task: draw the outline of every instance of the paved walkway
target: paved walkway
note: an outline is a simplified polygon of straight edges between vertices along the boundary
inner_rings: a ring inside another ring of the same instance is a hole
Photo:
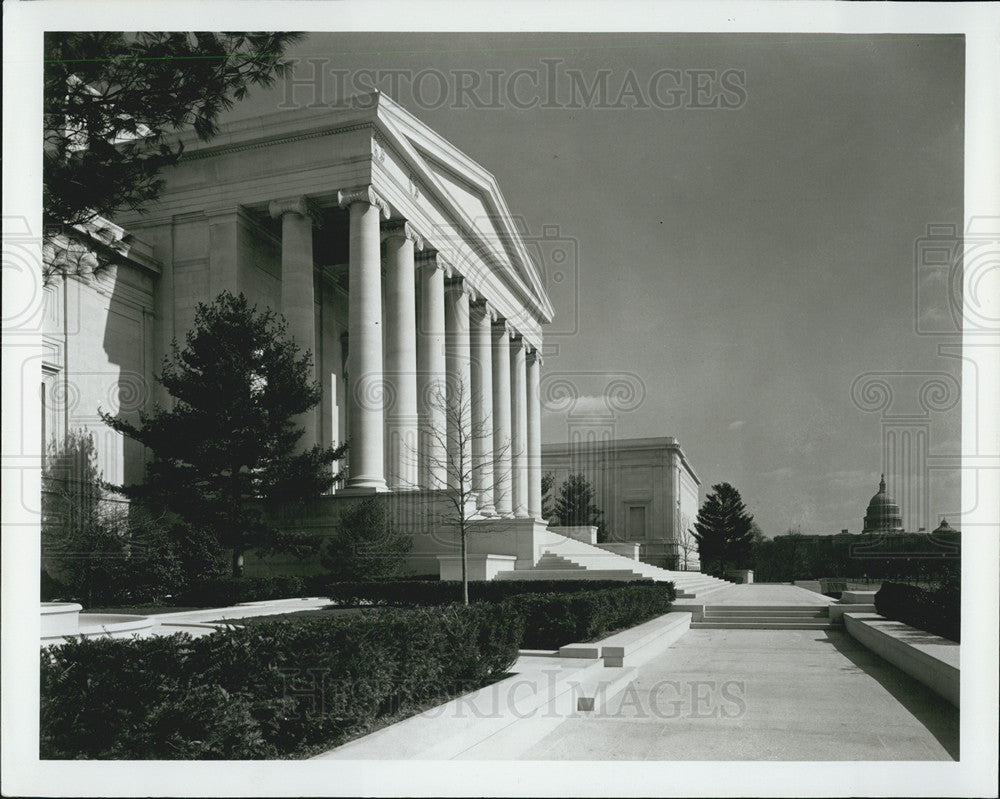
[[[735,585],[712,592],[701,599],[697,600],[697,604],[716,605],[746,605],[765,606],[782,605],[823,606],[832,604],[836,601],[822,594],[792,585],[784,584],[753,584],[749,585]]]
[[[694,629],[645,662],[627,658],[626,669],[605,668],[595,661],[522,657],[514,670],[518,675],[472,703],[460,700],[355,741],[320,757],[351,759],[402,758],[492,760],[717,760],[721,761],[958,760],[958,709],[858,643],[843,630]],[[735,585],[706,598],[707,604],[824,606],[833,600],[793,585]],[[558,699],[535,710],[523,703],[535,696],[558,695]],[[576,696],[596,696],[594,710],[576,710]],[[474,717],[485,719],[489,729],[471,727]]]
[[[568,718],[523,752],[520,759],[569,760],[946,760],[958,759],[958,711],[953,706],[840,631],[705,630],[691,630],[666,651],[635,671],[630,682],[598,712]],[[477,748],[479,757],[489,757],[487,742]],[[476,758],[476,749],[465,756]]]

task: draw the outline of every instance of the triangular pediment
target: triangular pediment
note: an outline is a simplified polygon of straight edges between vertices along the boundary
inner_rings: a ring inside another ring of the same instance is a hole
[[[493,272],[500,275],[532,306],[540,321],[551,321],[553,311],[537,266],[530,255],[516,221],[511,214],[492,174],[392,101],[381,94],[378,105],[377,130],[406,163],[411,182],[432,195],[435,201],[447,207],[448,215],[461,225],[461,234],[467,237],[470,248],[490,261]]]

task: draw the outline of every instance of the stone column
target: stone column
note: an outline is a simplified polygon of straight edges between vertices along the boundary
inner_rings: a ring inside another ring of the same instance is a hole
[[[317,372],[314,282],[313,275],[313,210],[304,196],[270,202],[269,208],[270,216],[282,219],[281,270],[281,311],[288,323],[288,331],[301,351],[310,351],[313,361],[310,380],[315,380]],[[294,423],[305,431],[296,444],[296,451],[301,452],[310,449],[318,443],[318,409],[312,409],[295,417]]]
[[[349,208],[350,224],[348,323],[349,338],[348,361],[348,375],[350,383],[347,393],[349,413],[349,475],[345,488],[366,491],[386,491],[384,466],[382,312],[380,242],[380,215],[389,216],[388,207],[369,186],[354,190],[338,192],[338,205]]]
[[[419,479],[421,488],[435,490],[444,488],[447,484],[446,451],[445,445],[447,432],[445,405],[446,400],[445,313],[444,284],[446,264],[436,253],[430,252],[419,258],[420,305],[417,359],[418,374],[417,378],[419,434]]]
[[[498,515],[510,518],[513,509],[511,491],[511,392],[510,325],[502,319],[492,323],[492,352],[494,459],[493,481],[494,485],[494,506]]]
[[[470,289],[463,277],[455,277],[446,281],[445,314],[446,346],[447,418],[448,473],[447,478],[449,488],[471,492],[472,461],[470,335],[469,300]]]
[[[527,426],[526,363],[526,346],[522,337],[518,334],[511,342],[510,370],[511,378],[511,408],[512,476],[511,480],[513,513],[516,518],[528,518],[528,471]]]
[[[481,515],[491,516],[495,514],[493,473],[494,448],[493,443],[494,428],[491,324],[497,316],[487,301],[479,301],[470,308],[472,330],[471,339],[472,415],[472,427],[473,489],[477,496],[477,509]]]
[[[388,458],[387,475],[389,487],[394,490],[411,490],[418,487],[418,444],[416,310],[414,248],[423,250],[423,241],[405,221],[385,227],[382,235],[386,250],[386,295],[384,343],[385,347],[385,414]]]
[[[542,520],[541,453],[540,405],[540,368],[542,360],[537,348],[527,355],[526,370],[527,417],[528,488],[528,514],[535,519]]]

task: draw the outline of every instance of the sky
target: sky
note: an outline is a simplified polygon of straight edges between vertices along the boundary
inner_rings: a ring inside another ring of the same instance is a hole
[[[312,34],[292,48],[295,82],[255,91],[227,117],[249,117],[297,104],[334,103],[369,86],[379,88],[495,175],[509,208],[521,221],[557,312],[546,336],[543,388],[564,375],[581,395],[572,417],[562,407],[543,410],[543,441],[566,441],[571,426],[602,409],[618,437],[675,436],[701,481],[702,497],[718,482],[733,483],[767,536],[798,528],[804,533],[856,532],[884,467],[891,489],[905,497],[903,522],[909,530],[961,512],[958,477],[948,459],[960,454],[960,404],[943,400],[928,411],[919,404],[928,383],[956,387],[961,375],[943,271],[920,269],[927,225],[963,225],[963,40],[956,36],[792,34],[329,34]],[[907,413],[927,435],[929,482],[922,482],[923,460],[886,462],[883,443]],[[885,410],[856,381],[875,372],[893,398]],[[604,397],[621,380],[636,392],[627,409],[609,411]],[[929,491],[929,519],[918,512],[920,491]]]

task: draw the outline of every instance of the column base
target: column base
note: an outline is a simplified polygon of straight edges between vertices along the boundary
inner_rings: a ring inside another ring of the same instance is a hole
[[[349,483],[335,492],[336,496],[353,496],[370,495],[380,493],[387,493],[391,491],[386,484],[368,483],[353,485]]]

